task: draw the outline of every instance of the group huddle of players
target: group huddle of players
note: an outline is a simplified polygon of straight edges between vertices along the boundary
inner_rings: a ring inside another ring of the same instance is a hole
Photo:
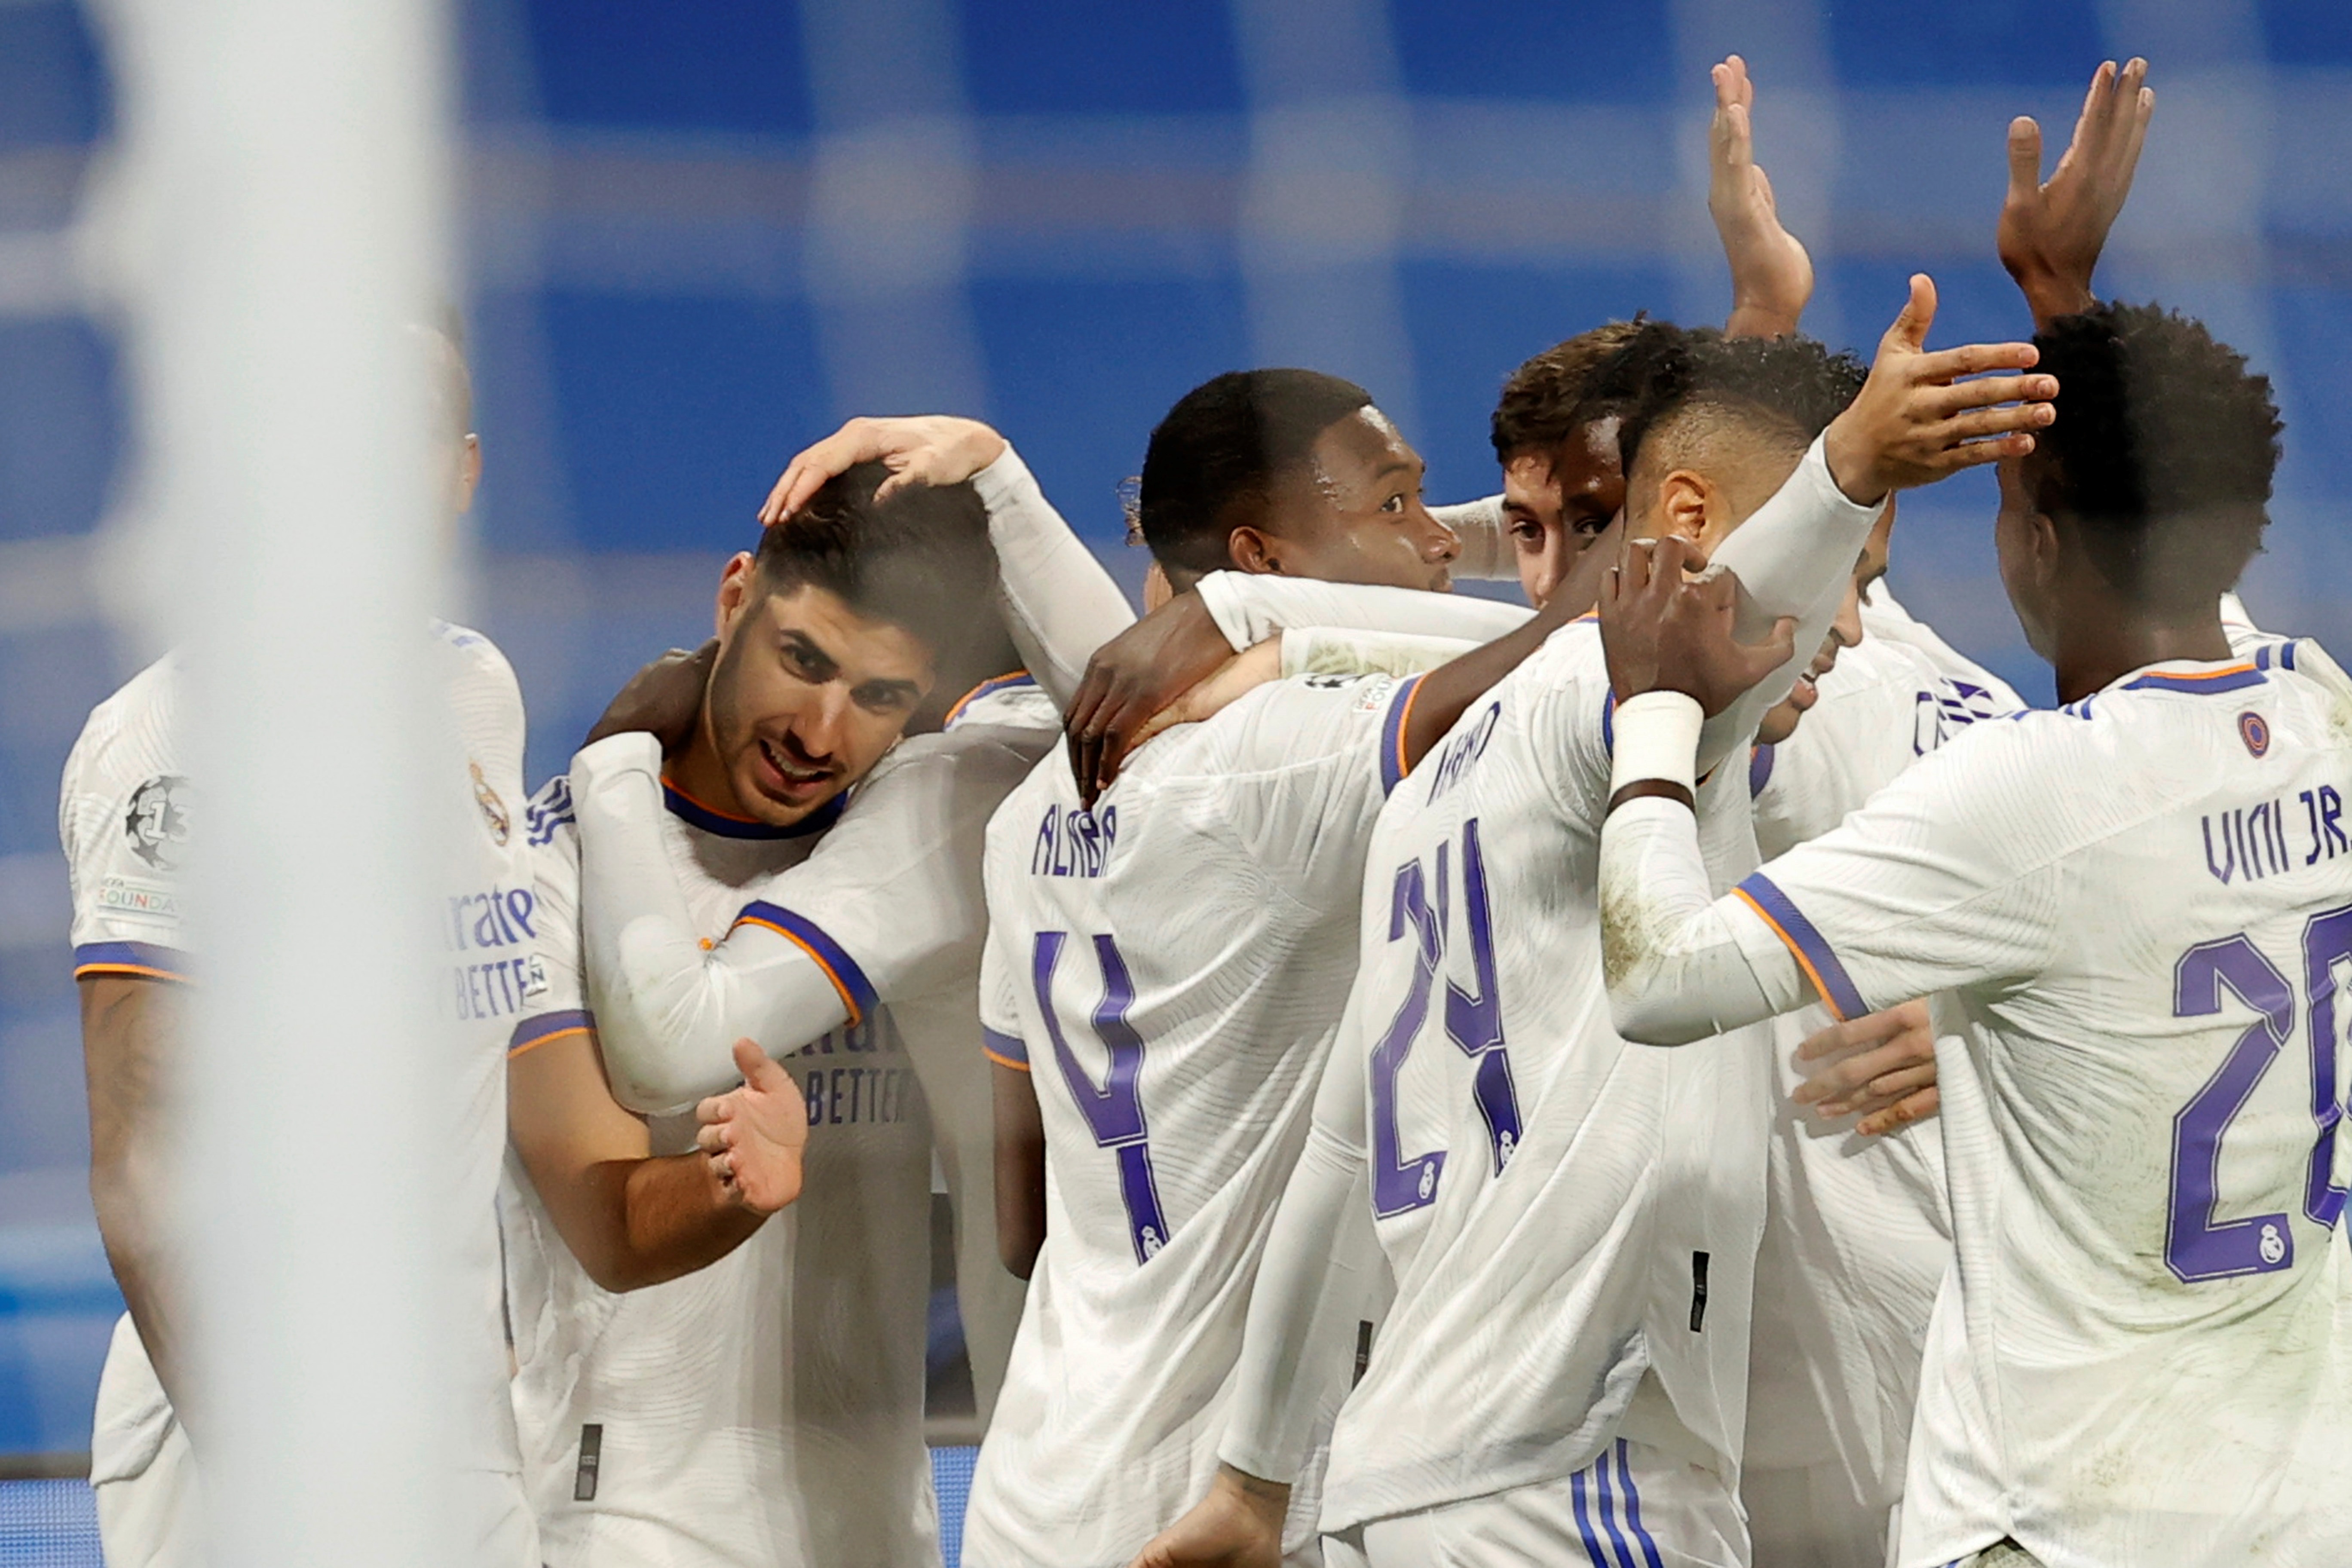
[[[2053,176],[2032,121],[2013,121],[1998,248],[2033,316],[2032,341],[1929,349],[1937,295],[1922,276],[1868,365],[1799,334],[1812,271],[1750,155],[1751,86],[1737,57],[1717,68],[1711,205],[1736,284],[1728,325],[1604,324],[1519,366],[1493,415],[1500,497],[1431,510],[1418,457],[1362,387],[1306,369],[1231,373],[1189,392],[1150,435],[1131,520],[1153,563],[1141,620],[998,434],[957,417],[857,420],[794,458],[719,585],[714,642],[655,660],[617,696],[565,774],[522,796],[520,695],[484,638],[438,627],[453,699],[448,795],[471,857],[450,882],[446,938],[462,1058],[480,1426],[456,1458],[483,1563],[919,1565],[940,1553],[923,1426],[934,1171],[951,1201],[961,1321],[984,1427],[961,1552],[983,1568],[1305,1563],[1878,1568],[2352,1563],[2352,1338],[2338,1172],[2337,982],[2352,965],[2352,684],[2315,645],[2255,631],[2230,595],[2262,538],[2281,427],[2265,380],[2189,318],[2095,300],[2090,283],[2154,110],[2143,61],[2101,67]],[[192,1407],[152,1153],[186,953],[177,879],[194,835],[172,722],[184,673],[167,658],[95,712],[65,780],[100,1221],[129,1304],[102,1386],[92,1473],[114,1565],[199,1562],[201,1405]],[[1895,604],[1884,585],[1896,491],[1997,463],[2000,574],[2063,707],[2033,710]],[[457,505],[478,469],[460,362],[449,354]],[[1517,575],[1529,607],[1447,594],[1452,577]]]

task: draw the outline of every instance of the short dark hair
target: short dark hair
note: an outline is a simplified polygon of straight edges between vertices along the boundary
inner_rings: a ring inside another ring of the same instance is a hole
[[[1670,430],[1686,432],[1725,419],[1780,437],[1801,452],[1858,395],[1868,372],[1852,352],[1830,350],[1816,340],[1800,335],[1727,338],[1712,330],[1686,331],[1678,338],[1631,345],[1629,355],[1647,350],[1652,363],[1639,368],[1644,385],[1634,411],[1624,418],[1620,434],[1622,462],[1630,477],[1643,443]]]
[[[2109,586],[2151,607],[2181,611],[2209,604],[2233,584],[2261,545],[2284,427],[2266,376],[2250,372],[2245,356],[2214,339],[2203,323],[2158,306],[2105,303],[2054,321],[2034,336],[2041,371],[2058,378],[2057,420],[2039,433],[2021,473],[2037,510],[2073,530]]]
[[[1164,569],[1201,575],[1230,565],[1227,541],[1234,528],[1249,524],[1263,513],[1277,480],[1307,461],[1318,437],[1335,423],[1373,404],[1370,394],[1353,383],[1310,370],[1281,368],[1227,373],[1198,386],[1181,398],[1151,433],[1138,489],[1137,521],[1143,539]]]
[[[984,504],[969,482],[947,486],[906,485],[878,501],[875,492],[890,473],[884,464],[861,463],[826,483],[790,521],[763,530],[755,555],[756,570],[770,593],[788,593],[807,585],[831,592],[861,616],[894,623],[924,640],[943,662],[961,652],[965,641],[995,623],[984,610],[997,582]]]
[[[1490,439],[1498,461],[1507,464],[1523,453],[1556,454],[1578,428],[1613,414],[1622,417],[1626,409],[1591,396],[1601,374],[1653,323],[1639,314],[1633,321],[1609,322],[1553,345],[1525,360],[1505,382],[1490,423]]]

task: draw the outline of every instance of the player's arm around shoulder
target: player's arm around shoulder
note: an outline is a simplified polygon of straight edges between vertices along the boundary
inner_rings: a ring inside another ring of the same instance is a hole
[[[578,900],[580,850],[568,778],[558,776],[534,795],[525,813],[524,854],[536,889],[538,916],[531,995],[538,1011],[518,1025],[508,1056],[509,1139],[563,1241],[597,1285],[622,1291],[674,1279],[722,1258],[798,1192],[801,1149],[805,1140],[805,1105],[782,1068],[767,1061],[756,1079],[747,1073],[746,1088],[761,1088],[761,1096],[738,1105],[754,1136],[730,1146],[724,1172],[709,1152],[655,1157],[646,1122],[623,1106],[614,1093],[584,992]],[[774,1094],[779,1078],[789,1092]]]
[[[1251,692],[1218,717],[1222,732],[1203,764],[1226,772],[1226,823],[1249,864],[1259,868],[1289,895],[1314,906],[1354,909],[1360,893],[1362,852],[1381,806],[1412,765],[1407,736],[1416,701],[1430,676],[1304,676],[1270,682]]]

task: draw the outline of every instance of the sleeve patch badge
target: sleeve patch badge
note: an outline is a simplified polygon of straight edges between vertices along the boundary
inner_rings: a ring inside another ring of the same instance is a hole
[[[190,791],[188,779],[181,775],[160,775],[142,783],[131,796],[124,819],[124,833],[133,853],[153,868],[168,872],[180,868],[182,854],[190,837]]]

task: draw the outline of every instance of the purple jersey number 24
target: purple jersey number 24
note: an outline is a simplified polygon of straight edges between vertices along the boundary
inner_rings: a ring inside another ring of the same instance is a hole
[[[2277,1271],[2294,1265],[2293,1228],[2284,1211],[2218,1221],[2220,1153],[2224,1135],[2295,1031],[2296,997],[2292,981],[2242,933],[2192,947],[2175,965],[2175,1016],[2209,1016],[2222,1011],[2224,990],[2261,1016],[2243,1031],[2209,1080],[2175,1117],[2165,1261],[2177,1278],[2187,1283]],[[2313,917],[2305,926],[2302,945],[2308,1016],[2312,1116],[2318,1132],[2305,1171],[2302,1209],[2310,1220],[2331,1228],[2341,1214],[2347,1194],[2332,1184],[2336,1133],[2343,1114],[2336,1086],[2336,967],[2352,960],[2352,905]]]
[[[1441,843],[1436,851],[1433,908],[1428,878],[1418,857],[1399,868],[1393,882],[1390,941],[1412,940],[1414,970],[1405,997],[1372,1053],[1370,1063],[1373,1203],[1376,1215],[1387,1218],[1433,1203],[1447,1152],[1441,1150],[1404,1158],[1397,1107],[1397,1079],[1415,1040],[1428,1021],[1435,980],[1444,965],[1451,910],[1450,843]],[[1485,867],[1477,820],[1464,823],[1461,858],[1462,898],[1475,992],[1447,980],[1443,1020],[1448,1039],[1474,1063],[1473,1097],[1486,1124],[1495,1174],[1506,1168],[1521,1137],[1520,1113],[1504,1037]]]
[[[1092,938],[1104,979],[1103,998],[1091,1016],[1092,1030],[1108,1055],[1107,1078],[1098,1084],[1070,1048],[1053,996],[1053,981],[1068,932],[1039,931],[1035,938],[1032,971],[1036,997],[1058,1068],[1098,1146],[1113,1151],[1137,1262],[1147,1262],[1170,1238],[1151,1166],[1139,1081],[1145,1049],[1144,1041],[1126,1018],[1136,996],[1129,967],[1109,934]]]

